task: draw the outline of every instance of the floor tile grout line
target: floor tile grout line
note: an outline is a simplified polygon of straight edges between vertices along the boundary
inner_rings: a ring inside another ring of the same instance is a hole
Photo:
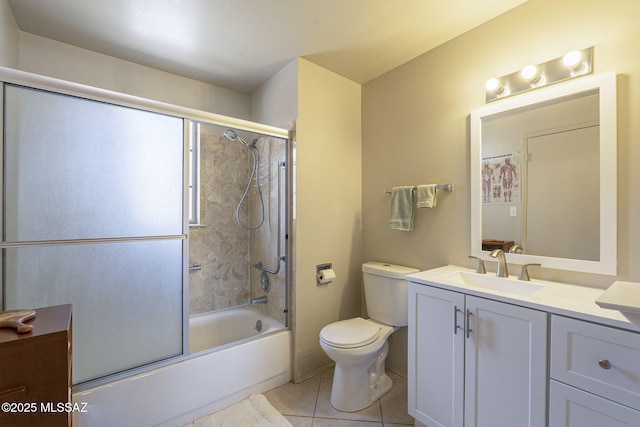
[[[316,392],[316,396],[313,414],[313,419],[315,419],[318,405],[320,389],[322,381],[321,375],[320,373],[318,380],[318,384]],[[312,424],[313,426],[313,422],[312,420]]]
[[[323,378],[321,377],[326,374],[318,374],[318,381],[316,384],[315,397],[311,396],[314,400],[314,406],[312,415],[310,416],[299,415],[298,417],[305,418],[311,427],[326,423],[332,424],[332,421],[365,422],[384,427],[386,422],[393,422],[390,420],[386,420],[383,413],[383,406],[382,401],[384,397],[376,400],[377,410],[379,418],[376,420],[353,419],[349,417],[341,417],[340,414],[320,414],[318,411],[320,404],[320,392],[323,388],[322,384],[326,382],[332,382],[333,377]],[[397,423],[395,424],[402,425],[411,426],[414,424]],[[324,396],[323,398],[323,406],[324,404]],[[403,381],[398,381],[399,383]]]

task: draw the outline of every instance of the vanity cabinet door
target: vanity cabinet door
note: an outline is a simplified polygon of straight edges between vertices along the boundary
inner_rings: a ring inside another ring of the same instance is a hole
[[[464,294],[444,290],[413,283],[409,284],[408,365],[408,406],[409,414],[422,423],[430,427],[462,427],[464,407]]]
[[[419,422],[430,427],[481,427],[514,426],[542,427],[546,425],[547,379],[547,313],[414,283],[409,283],[408,412]]]
[[[465,356],[465,427],[514,426],[546,426],[547,354],[547,313],[467,295],[465,313],[468,317],[467,326],[469,337],[466,341]]]

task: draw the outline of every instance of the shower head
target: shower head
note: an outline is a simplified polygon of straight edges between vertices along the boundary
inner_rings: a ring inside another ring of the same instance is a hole
[[[223,136],[227,139],[231,141],[239,140],[245,147],[249,148],[249,144],[239,135],[233,130],[232,129],[228,129],[224,131]]]
[[[232,129],[228,129],[224,131],[223,136],[229,140],[234,141],[238,136],[235,131],[232,130]]]

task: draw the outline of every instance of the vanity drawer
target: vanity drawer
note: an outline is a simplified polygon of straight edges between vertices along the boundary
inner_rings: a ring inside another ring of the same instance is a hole
[[[549,420],[549,427],[627,427],[640,425],[640,412],[630,408],[556,381],[551,380],[550,385]]]
[[[630,407],[640,410],[640,334],[558,316],[552,316],[551,331],[551,378],[555,379]]]

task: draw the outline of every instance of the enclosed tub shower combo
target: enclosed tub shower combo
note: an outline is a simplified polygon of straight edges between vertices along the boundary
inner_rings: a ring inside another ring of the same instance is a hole
[[[33,308],[64,304],[73,305],[73,399],[87,403],[87,413],[73,415],[75,426],[172,425],[188,421],[256,391],[262,391],[289,381],[288,278],[288,131],[281,129],[6,69],[0,67],[3,143],[2,220],[2,309]],[[264,361],[257,370],[246,366],[258,351]]]

